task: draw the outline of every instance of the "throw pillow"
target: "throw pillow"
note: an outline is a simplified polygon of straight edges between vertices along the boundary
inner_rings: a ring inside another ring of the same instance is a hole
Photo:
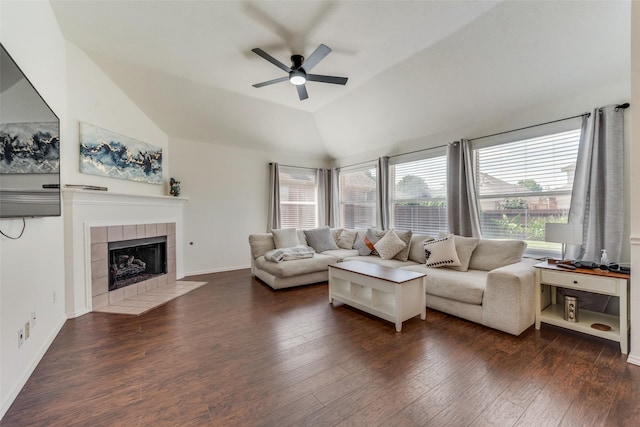
[[[300,245],[300,243],[297,232],[296,228],[286,228],[282,229],[271,229],[276,249],[289,248]]]
[[[380,257],[381,258],[386,260],[391,259],[398,253],[406,247],[406,243],[396,234],[394,230],[390,230],[377,242],[376,242],[374,246]]]
[[[412,230],[402,232],[396,232],[397,236],[405,243],[405,247],[392,258],[394,259],[402,261],[407,261],[409,257],[409,253],[411,248]]]
[[[357,232],[354,230],[348,230],[346,229],[341,232],[337,241],[337,247],[344,249],[352,249],[357,235]]]
[[[430,241],[425,241],[424,246],[426,262],[426,267],[460,266],[461,264],[455,249],[455,243],[452,235],[448,235],[447,237]]]
[[[360,256],[366,256],[372,254],[375,248],[374,246],[377,241],[383,236],[378,236],[378,232],[371,228],[366,231],[365,235],[354,244],[354,249],[358,250]]]
[[[318,253],[320,253],[329,250],[339,250],[338,246],[337,246],[328,226],[317,228],[303,231],[306,237],[307,243],[310,246]]]
[[[451,266],[446,266],[452,269],[459,271],[466,271],[468,270],[471,257],[479,241],[479,238],[467,237],[459,236],[454,234],[454,240],[456,252],[461,262],[461,266],[457,267]],[[438,238],[443,238],[447,236],[447,233],[440,233]]]

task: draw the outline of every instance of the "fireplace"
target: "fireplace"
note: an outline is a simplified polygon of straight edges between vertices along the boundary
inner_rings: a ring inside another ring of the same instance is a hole
[[[92,308],[96,309],[118,303],[126,298],[146,293],[159,287],[176,281],[176,223],[153,223],[151,224],[132,224],[112,226],[98,226],[90,227]]]
[[[147,238],[113,242],[108,243],[109,283],[108,290],[111,291],[159,276],[167,272],[166,244],[167,240],[166,235],[161,237]]]

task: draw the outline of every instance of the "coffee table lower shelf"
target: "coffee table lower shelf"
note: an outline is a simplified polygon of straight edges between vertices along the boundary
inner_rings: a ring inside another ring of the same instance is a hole
[[[425,321],[426,315],[425,274],[389,268],[370,263],[355,261],[349,261],[329,266],[329,302],[338,301],[388,321],[394,322],[398,333],[402,328],[402,322],[418,315]]]

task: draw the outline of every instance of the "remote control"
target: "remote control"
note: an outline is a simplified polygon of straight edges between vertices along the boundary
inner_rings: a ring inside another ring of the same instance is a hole
[[[566,264],[557,264],[555,265],[559,268],[571,270],[576,270],[576,267],[572,265]]]

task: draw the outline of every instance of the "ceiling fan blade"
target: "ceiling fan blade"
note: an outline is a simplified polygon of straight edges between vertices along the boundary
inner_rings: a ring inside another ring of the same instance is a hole
[[[270,62],[287,73],[291,71],[291,68],[287,66],[270,55],[261,49],[259,48],[253,48],[252,51],[266,60]]]
[[[258,88],[277,83],[285,81],[286,81],[290,78],[288,76],[284,76],[286,77],[283,77],[267,81],[251,85],[254,87]]]
[[[304,84],[302,85],[298,85],[296,86],[299,97],[299,98],[301,101],[306,99],[308,98],[308,94],[305,86]]]
[[[309,71],[315,66],[325,57],[332,51],[329,47],[321,43],[312,54],[304,61],[303,66],[304,70],[307,72]]]
[[[310,81],[337,84],[341,85],[345,85],[347,82],[348,78],[344,77],[328,76],[321,75],[307,74],[307,80]]]

